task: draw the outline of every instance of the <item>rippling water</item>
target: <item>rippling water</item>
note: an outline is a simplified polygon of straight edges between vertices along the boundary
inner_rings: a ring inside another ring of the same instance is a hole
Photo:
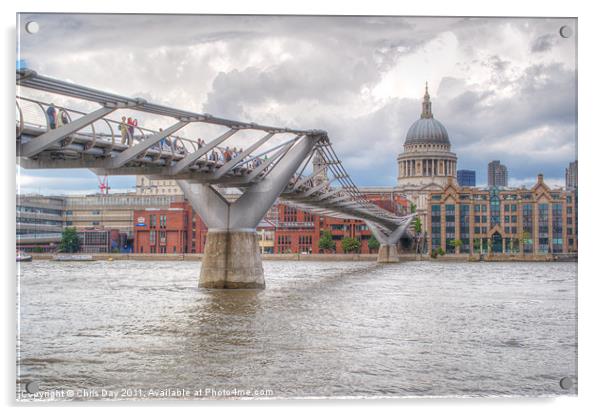
[[[185,390],[200,397],[221,397],[220,391],[240,390],[274,397],[462,395],[543,395],[576,393],[576,386],[566,391],[559,387],[561,377],[576,376],[577,341],[576,334],[576,263],[476,263],[410,262],[385,266],[364,262],[264,262],[267,289],[263,291],[210,291],[197,288],[199,264],[195,262],[136,262],[130,261],[69,263],[36,261],[21,264],[19,324],[18,391],[29,381],[37,381],[42,399],[159,398]],[[65,391],[79,391],[73,397],[59,394]],[[32,395],[17,395],[28,400]]]

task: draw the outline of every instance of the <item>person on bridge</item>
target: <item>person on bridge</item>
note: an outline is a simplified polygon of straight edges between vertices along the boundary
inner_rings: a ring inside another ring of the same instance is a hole
[[[134,122],[132,118],[130,117],[129,116],[127,120],[128,128],[127,126],[130,139],[131,140],[133,140],[134,134]]]
[[[165,145],[166,144],[166,140],[167,139],[163,138],[159,141],[159,150],[161,151]],[[159,132],[161,132],[164,130],[161,128],[159,128]]]
[[[68,123],[68,118],[64,109],[60,108],[59,108],[57,112],[56,121],[55,120],[56,128],[59,128]]]
[[[232,154],[230,149],[228,145],[223,153],[224,160],[225,162],[229,162],[232,158]]]
[[[69,123],[69,117],[66,110],[62,108],[61,108],[58,113],[58,120],[60,120],[61,125],[65,125]]]
[[[130,145],[130,141],[127,123],[126,122],[126,117],[122,116],[121,122],[119,125],[119,129],[121,133],[122,138],[121,139],[121,144],[126,144],[126,142],[128,146]]]
[[[48,117],[48,121],[50,129],[55,129],[56,127],[56,108],[55,108],[53,103],[51,103],[48,107],[46,111]]]

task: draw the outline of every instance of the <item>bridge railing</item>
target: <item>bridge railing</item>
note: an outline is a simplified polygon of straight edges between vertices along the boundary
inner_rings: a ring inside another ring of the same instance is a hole
[[[114,147],[116,143],[131,147],[145,140],[160,131],[137,125],[127,124],[124,132],[120,129],[122,121],[104,117],[83,128],[62,143],[67,146],[76,134],[90,137],[92,141],[87,146],[92,148],[98,140],[109,143]],[[18,96],[16,102],[16,137],[20,137],[26,129],[35,129],[45,132],[50,130],[50,121],[47,110],[52,105],[56,110],[57,114],[64,113],[68,123],[86,114],[86,112],[39,100]],[[150,151],[157,154],[154,158],[173,157],[178,155],[187,155],[199,149],[201,139],[193,140],[180,135],[170,134],[162,142],[150,148]],[[215,161],[222,162],[226,147],[216,146],[218,156]],[[202,157],[207,160],[210,154],[206,154]],[[63,123],[60,119],[56,128]]]

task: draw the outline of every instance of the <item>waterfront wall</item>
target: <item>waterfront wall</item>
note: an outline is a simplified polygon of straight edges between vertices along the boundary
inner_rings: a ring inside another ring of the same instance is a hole
[[[512,255],[479,256],[464,254],[449,254],[432,259],[427,255],[405,254],[399,254],[400,261],[470,262],[484,261],[485,262],[555,262],[564,261],[577,262],[577,255]],[[377,254],[266,254],[262,255],[262,260],[287,261],[376,261],[377,259]],[[150,261],[202,261],[204,254],[131,254],[102,253],[98,254],[86,254],[94,260],[127,260]],[[52,260],[55,255],[46,253],[32,253],[33,258],[37,260]]]

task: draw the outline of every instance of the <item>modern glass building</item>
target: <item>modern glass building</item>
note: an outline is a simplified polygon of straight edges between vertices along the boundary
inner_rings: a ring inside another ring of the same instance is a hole
[[[457,177],[458,185],[462,187],[473,186],[477,185],[476,184],[476,172],[473,170],[458,170],[457,173]]]
[[[447,253],[472,254],[542,255],[577,252],[577,217],[575,191],[549,188],[543,181],[543,175],[538,175],[537,183],[530,189],[500,189],[496,187],[481,189],[457,186],[450,182],[443,192],[431,192],[429,199],[429,248],[430,252],[442,249]]]

